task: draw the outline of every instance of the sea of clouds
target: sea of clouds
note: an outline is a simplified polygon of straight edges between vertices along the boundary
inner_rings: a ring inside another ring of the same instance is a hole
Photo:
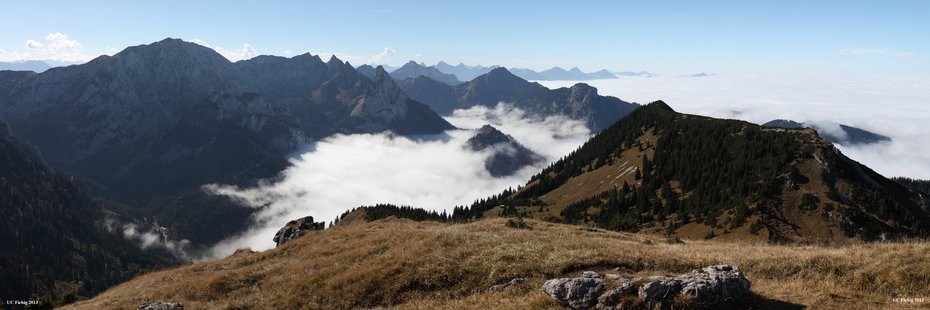
[[[900,176],[915,178],[930,179],[930,82],[930,76],[893,76],[850,74],[812,75],[738,75],[718,74],[703,77],[664,76],[648,77],[622,77],[618,79],[585,81],[598,89],[600,94],[614,96],[627,101],[645,103],[661,99],[678,112],[722,118],[738,119],[760,124],[775,119],[787,119],[805,123],[818,124],[822,131],[831,129],[841,137],[839,123],[878,133],[892,138],[891,142],[856,146],[837,146],[845,155],[868,166],[887,177]],[[543,85],[552,88],[572,86],[575,81],[539,81]]]
[[[508,177],[492,177],[484,166],[484,161],[490,156],[490,152],[473,152],[465,148],[466,141],[475,134],[475,130],[486,124],[491,124],[503,132],[511,135],[531,150],[543,155],[550,161],[565,155],[585,142],[592,135],[584,123],[562,117],[531,117],[505,103],[493,108],[479,107],[456,111],[447,120],[461,130],[449,130],[443,136],[405,137],[386,133],[372,134],[336,135],[308,146],[309,150],[291,159],[292,166],[284,171],[278,179],[250,188],[240,188],[218,184],[208,185],[204,189],[215,194],[230,197],[249,207],[257,209],[249,229],[212,247],[204,259],[226,256],[241,248],[262,250],[274,247],[272,239],[277,230],[291,220],[310,215],[317,221],[330,222],[345,211],[361,206],[382,203],[413,206],[429,210],[450,211],[454,206],[467,205],[477,199],[496,194],[507,188],[521,185],[545,166],[547,162],[527,167]]]
[[[250,228],[211,247],[200,259],[224,257],[239,248],[268,249],[273,247],[272,237],[278,229],[291,220],[310,215],[317,221],[331,221],[347,210],[361,206],[388,203],[441,211],[498,193],[504,189],[521,185],[548,163],[525,168],[509,177],[493,178],[483,166],[490,153],[466,151],[464,144],[482,125],[491,124],[547,158],[551,162],[567,154],[585,142],[592,135],[583,123],[561,117],[534,118],[504,103],[493,108],[478,107],[457,111],[446,119],[459,128],[438,136],[405,137],[388,134],[337,135],[314,143],[292,159],[292,165],[277,178],[250,188],[240,188],[219,184],[207,185],[204,190],[240,201],[244,206],[257,209]],[[760,124],[775,119],[821,124],[821,130],[840,130],[836,124],[840,123],[872,131],[892,138],[891,142],[855,147],[838,146],[843,153],[887,176],[904,176],[930,179],[930,136],[925,133],[930,126],[930,78],[861,76],[809,76],[734,75],[718,74],[704,77],[661,76],[651,77],[622,77],[618,79],[585,81],[599,89],[600,93],[643,104],[662,99],[678,112],[744,120]],[[549,88],[572,86],[575,81],[540,81]]]

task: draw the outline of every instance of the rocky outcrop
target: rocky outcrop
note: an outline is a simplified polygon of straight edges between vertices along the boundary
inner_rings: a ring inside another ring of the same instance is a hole
[[[287,242],[298,238],[312,231],[321,230],[325,228],[325,222],[314,222],[314,219],[311,215],[306,217],[290,221],[276,233],[273,239],[277,246],[281,246]]]
[[[589,309],[597,304],[598,298],[605,289],[605,280],[599,276],[596,272],[590,271],[585,271],[581,277],[552,279],[545,282],[542,288],[543,291],[560,302],[574,309]]]
[[[136,310],[183,310],[184,308],[183,304],[163,301],[156,301],[152,302],[147,302],[140,305]]]
[[[675,303],[685,303],[689,306],[700,308],[741,299],[749,293],[751,283],[737,267],[728,265],[715,265],[673,277],[661,276],[628,279],[614,274],[607,274],[607,281],[594,271],[586,271],[578,278],[562,278],[549,280],[543,285],[542,290],[563,304],[575,309],[594,309],[603,310],[620,309],[636,306],[640,306],[651,309],[657,306],[665,306]]]

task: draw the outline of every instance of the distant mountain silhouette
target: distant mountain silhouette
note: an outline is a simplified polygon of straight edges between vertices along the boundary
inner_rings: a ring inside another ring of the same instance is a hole
[[[468,66],[461,63],[455,66],[454,67],[443,61],[439,61],[436,65],[432,66],[443,73],[454,74],[459,79],[463,81],[469,81],[479,76],[487,73],[496,68],[501,66],[493,66],[487,67],[478,65],[476,66]]]
[[[540,72],[529,69],[521,68],[513,68],[507,69],[513,74],[526,80],[572,80],[576,81],[600,79],[614,79],[618,77],[606,70],[602,70],[590,73],[586,73],[575,67],[568,70],[558,67],[554,67]],[[484,67],[485,66],[467,66],[463,64],[452,66],[445,62],[441,61],[433,67],[444,73],[454,74],[461,80],[468,81],[485,74],[494,69],[499,68],[499,66]]]
[[[656,74],[645,71],[634,72],[630,71],[618,71],[616,72],[611,72],[616,76],[628,76],[649,77],[653,77],[658,75]]]
[[[451,86],[453,86],[463,83],[453,74],[448,74],[440,71],[433,67],[430,67],[411,61],[400,68],[389,73],[394,79],[403,80],[409,78],[415,78],[420,76],[424,76]]]
[[[581,83],[568,88],[562,88],[551,90],[537,83],[531,83],[511,73],[506,68],[496,68],[490,72],[458,86],[450,86],[420,78],[405,80],[399,84],[406,94],[415,100],[426,103],[434,110],[444,115],[449,114],[456,109],[468,108],[476,105],[493,107],[502,102],[511,103],[515,106],[529,113],[540,116],[561,115],[584,121],[595,132],[601,130],[627,114],[638,106],[613,97],[599,95],[594,87]]]
[[[46,62],[35,60],[27,60],[29,61],[7,62],[0,62],[0,71],[8,70],[11,71],[31,71],[39,73],[43,72],[51,68]]]
[[[823,123],[800,123],[789,120],[777,119],[765,123],[762,126],[788,128],[803,128],[807,127],[815,129],[825,139],[837,144],[846,145],[872,144],[891,140],[891,138],[865,130],[842,124],[834,124],[841,132],[837,132],[836,128],[825,128]]]

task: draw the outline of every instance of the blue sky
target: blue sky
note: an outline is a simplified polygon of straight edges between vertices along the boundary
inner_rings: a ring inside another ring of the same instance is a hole
[[[334,53],[355,62],[376,62],[397,65],[413,58],[431,64],[440,61],[541,69],[553,66],[578,66],[585,70],[645,70],[659,73],[732,72],[876,72],[898,74],[923,74],[930,71],[930,1],[466,1],[19,1],[0,4],[5,13],[0,22],[0,61],[34,58],[84,59],[171,37],[202,41],[233,59],[258,54],[292,55],[307,52],[326,55]]]

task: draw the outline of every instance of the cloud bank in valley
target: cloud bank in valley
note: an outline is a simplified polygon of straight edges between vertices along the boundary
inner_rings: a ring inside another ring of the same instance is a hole
[[[798,122],[844,124],[860,128],[891,137],[893,141],[863,146],[837,146],[843,153],[888,177],[897,176],[930,179],[930,125],[930,80],[929,76],[825,75],[731,75],[722,74],[698,79],[671,76],[645,77],[622,77],[618,79],[585,81],[598,89],[601,94],[615,96],[624,100],[642,103],[663,100],[679,112],[723,118],[741,119],[759,124],[775,119],[790,119]],[[539,81],[549,88],[570,86],[575,83],[571,81]]]
[[[315,143],[305,152],[292,160],[292,166],[283,172],[280,178],[272,182],[264,182],[253,188],[239,188],[222,185],[212,185],[205,187],[209,192],[234,198],[247,206],[257,209],[252,227],[239,235],[215,245],[206,258],[222,257],[244,247],[261,250],[273,247],[272,237],[276,231],[290,220],[310,215],[317,221],[331,221],[344,212],[355,207],[385,203],[414,206],[430,210],[450,210],[457,205],[467,205],[477,199],[496,194],[506,188],[519,186],[548,163],[527,167],[508,177],[494,178],[484,169],[484,162],[491,153],[466,151],[464,144],[481,125],[490,124],[513,136],[524,145],[551,160],[561,157],[579,146],[592,135],[583,122],[558,117],[539,118],[528,116],[520,110],[502,104],[492,109],[481,107],[457,111],[447,120],[463,130],[450,130],[443,136],[411,138],[386,134],[337,135]]]

